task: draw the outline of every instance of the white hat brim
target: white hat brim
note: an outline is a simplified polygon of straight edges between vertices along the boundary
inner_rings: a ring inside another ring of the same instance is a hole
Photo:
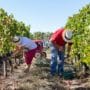
[[[66,29],[65,31],[64,29],[64,32],[62,34],[63,40],[68,43],[68,42],[72,42],[72,41],[65,38]]]

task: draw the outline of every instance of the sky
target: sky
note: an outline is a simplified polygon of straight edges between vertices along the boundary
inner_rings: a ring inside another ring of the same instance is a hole
[[[23,21],[26,25],[30,25],[31,26],[30,31],[30,32],[34,33],[32,32],[39,32],[37,31],[46,32],[53,32],[57,29],[61,27],[64,27],[65,23],[66,24],[68,17],[74,15],[72,14],[79,13],[77,12],[85,6],[85,5],[90,3],[90,0],[0,0],[0,8],[2,8],[9,14],[13,14],[15,19],[19,21]]]

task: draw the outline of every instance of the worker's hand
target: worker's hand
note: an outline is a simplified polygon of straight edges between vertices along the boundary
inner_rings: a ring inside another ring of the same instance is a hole
[[[15,55],[14,52],[11,56],[12,58],[16,56]]]
[[[20,53],[17,52],[13,52],[12,57],[14,57]]]
[[[70,54],[67,53],[66,56],[68,59],[70,56]]]
[[[61,45],[59,48],[59,51],[63,51],[64,49]]]

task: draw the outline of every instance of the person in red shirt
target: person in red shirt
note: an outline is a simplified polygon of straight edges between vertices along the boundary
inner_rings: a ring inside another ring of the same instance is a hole
[[[64,61],[65,49],[66,43],[68,46],[68,55],[69,55],[71,48],[72,42],[71,37],[72,39],[72,31],[70,30],[65,30],[64,28],[60,28],[57,30],[51,35],[50,39],[50,43],[51,57],[50,66],[51,70],[50,68],[51,75],[55,75],[58,69],[58,74],[61,78],[63,75],[63,73],[64,69],[63,71],[64,65]]]

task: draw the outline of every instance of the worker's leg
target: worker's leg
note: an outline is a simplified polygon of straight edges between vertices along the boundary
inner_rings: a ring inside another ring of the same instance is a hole
[[[52,43],[50,47],[51,51],[51,58],[50,65],[50,69],[51,75],[54,75],[56,73],[57,61],[57,54],[58,54],[57,50],[53,45]]]
[[[35,57],[36,49],[32,49],[34,50],[31,50],[27,52],[25,52],[24,56],[25,54],[25,61],[27,65],[26,73],[27,72],[31,69],[30,68],[31,65],[34,55]]]
[[[61,76],[63,75],[64,69],[64,51],[59,51],[58,53],[59,57],[58,62],[58,75]]]

